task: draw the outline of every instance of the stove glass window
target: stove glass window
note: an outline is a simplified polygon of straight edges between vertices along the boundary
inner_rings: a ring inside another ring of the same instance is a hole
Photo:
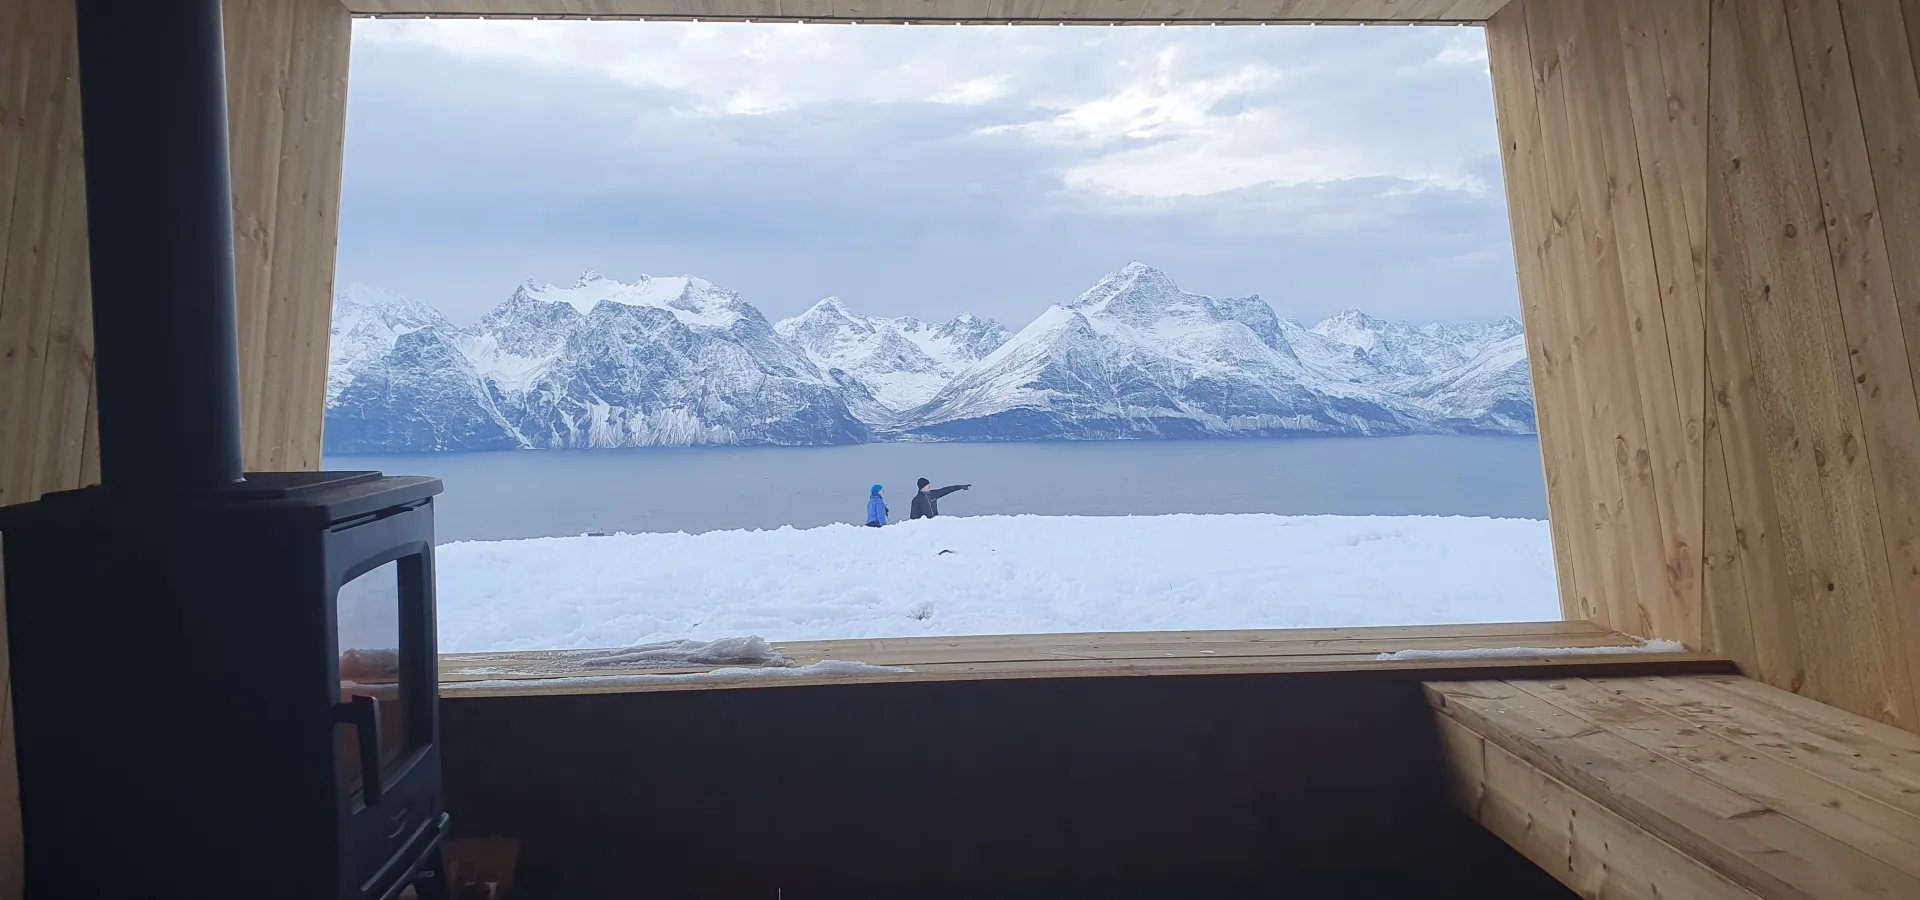
[[[402,690],[400,607],[403,597],[399,560],[373,568],[340,588],[337,600],[338,637],[341,702],[349,702],[357,695],[377,700],[380,725],[380,754],[383,777],[390,774],[406,755],[408,726]],[[356,725],[340,725],[340,743],[336,758],[342,783],[350,794],[360,791],[362,778]]]

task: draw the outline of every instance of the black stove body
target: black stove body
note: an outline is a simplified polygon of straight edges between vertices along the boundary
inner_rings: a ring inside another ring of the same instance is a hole
[[[446,894],[438,847],[448,826],[441,794],[433,562],[433,501],[439,481],[366,472],[244,473],[222,3],[218,0],[74,0],[84,155],[100,484],[0,510],[28,895],[40,900],[158,895],[383,900],[414,882],[425,900]],[[313,375],[280,374],[281,383],[248,385],[303,432],[301,446],[319,443],[320,386]],[[256,430],[257,454],[296,457],[286,435]],[[322,277],[289,293],[301,307],[331,295]],[[272,333],[280,353],[312,353],[288,334]],[[248,298],[263,316],[269,298]]]
[[[258,474],[222,490],[167,498],[120,498],[100,487],[54,494],[0,513],[27,863],[29,897],[107,897],[187,884],[275,898],[389,898],[425,872],[437,872],[438,846],[446,831],[438,741],[432,498],[442,487],[436,479],[358,472]]]

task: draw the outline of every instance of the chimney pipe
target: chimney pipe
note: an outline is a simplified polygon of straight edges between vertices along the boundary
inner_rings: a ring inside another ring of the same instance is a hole
[[[219,489],[242,480],[234,261],[221,0],[76,0],[102,483],[115,492],[174,495]]]

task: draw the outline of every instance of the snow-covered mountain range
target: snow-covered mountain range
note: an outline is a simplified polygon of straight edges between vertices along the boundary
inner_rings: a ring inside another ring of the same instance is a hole
[[[1310,327],[1279,316],[1259,297],[1216,298],[1183,291],[1163,272],[1134,262],[1014,333],[995,321],[965,314],[941,323],[861,315],[833,297],[790,319],[773,324],[738,294],[694,277],[647,277],[625,283],[588,271],[569,287],[526,283],[474,325],[457,328],[434,308],[357,284],[335,300],[324,443],[330,453],[749,444],[804,445],[890,440],[1019,440],[1288,435],[1366,435],[1432,433],[1532,433],[1534,419],[1523,337],[1516,321],[1418,326],[1347,312]]]

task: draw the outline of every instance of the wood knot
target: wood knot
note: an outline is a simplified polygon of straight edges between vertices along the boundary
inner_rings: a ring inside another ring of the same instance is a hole
[[[1791,239],[1796,238],[1798,233],[1797,225],[1789,223],[1785,226],[1784,233],[1785,237]]]
[[[1742,166],[1742,160],[1738,157],[1734,157],[1731,161],[1730,166],[1731,170],[1737,172],[1741,170]]]

